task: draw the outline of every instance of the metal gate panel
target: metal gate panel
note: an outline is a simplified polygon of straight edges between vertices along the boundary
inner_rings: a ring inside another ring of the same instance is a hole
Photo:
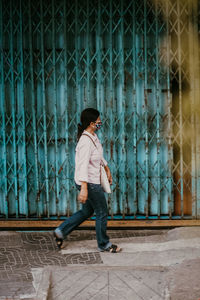
[[[114,179],[112,196],[108,196],[109,214],[112,218],[200,218],[200,187],[199,174],[200,170],[199,119],[199,54],[200,14],[198,1],[180,0],[139,0],[94,0],[75,1],[41,0],[37,2],[20,0],[1,0],[0,5],[0,45],[1,49],[0,74],[0,212],[2,218],[57,218],[70,215],[79,208],[73,179],[74,169],[74,151],[76,144],[76,131],[82,109],[93,106],[100,110],[104,126],[99,135],[105,148],[105,156],[109,163]]]

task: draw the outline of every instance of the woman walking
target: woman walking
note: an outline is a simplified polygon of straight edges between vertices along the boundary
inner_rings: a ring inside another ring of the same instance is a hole
[[[103,157],[103,148],[95,132],[101,128],[102,124],[99,111],[93,108],[89,108],[82,111],[81,116],[81,122],[78,126],[78,141],[75,152],[75,180],[76,186],[79,191],[78,199],[82,204],[82,209],[77,212],[63,222],[54,232],[54,234],[58,248],[61,248],[63,241],[70,232],[71,232],[84,221],[93,215],[94,211],[96,214],[96,236],[99,251],[108,251],[115,254],[121,250],[118,246],[114,245],[109,241],[109,237],[106,233],[107,227],[107,205],[103,189],[100,183],[100,165],[103,163],[108,177],[109,183],[112,184],[112,178],[111,173],[106,161]]]

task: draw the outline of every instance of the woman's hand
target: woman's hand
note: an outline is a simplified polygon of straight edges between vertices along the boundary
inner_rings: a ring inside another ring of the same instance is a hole
[[[87,200],[88,196],[88,193],[87,182],[82,182],[81,186],[81,190],[78,196],[78,200],[82,203],[84,204]]]
[[[88,196],[88,191],[85,190],[81,190],[78,196],[78,200],[82,203],[84,204],[87,200]]]
[[[108,180],[110,184],[111,186],[112,184],[112,176],[110,170],[108,166],[105,166],[105,170],[107,174]]]

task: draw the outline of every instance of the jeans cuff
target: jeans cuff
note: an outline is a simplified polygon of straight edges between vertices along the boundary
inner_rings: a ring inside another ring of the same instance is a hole
[[[108,242],[104,248],[99,248],[98,246],[98,251],[103,252],[113,244],[110,242]]]
[[[55,231],[56,234],[58,238],[64,239],[64,237],[62,232],[58,227]]]

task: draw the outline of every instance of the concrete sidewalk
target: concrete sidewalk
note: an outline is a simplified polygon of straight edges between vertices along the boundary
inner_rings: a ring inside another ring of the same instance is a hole
[[[65,242],[62,250],[58,251],[54,242],[52,232],[0,232],[0,299],[30,299],[59,300],[78,299],[82,300],[89,299],[110,299],[147,300],[151,299],[158,300],[164,299],[169,300],[200,300],[200,227],[195,227],[166,230],[144,230],[108,231],[112,242],[120,245],[123,249],[122,253],[114,254],[97,252],[95,236],[95,231],[74,231]]]

